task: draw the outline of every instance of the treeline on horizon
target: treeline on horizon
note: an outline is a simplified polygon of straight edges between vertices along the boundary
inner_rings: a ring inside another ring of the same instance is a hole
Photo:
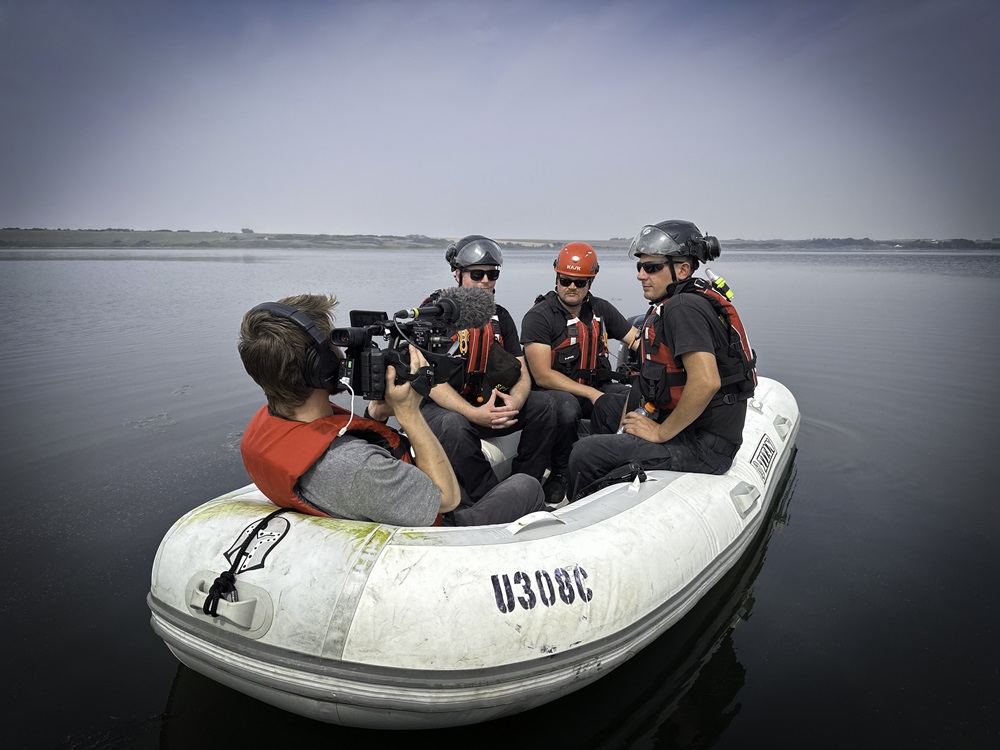
[[[452,238],[435,238],[419,234],[400,235],[348,234],[342,235],[322,234],[258,233],[248,227],[236,232],[214,230],[204,231],[181,229],[140,230],[127,228],[81,229],[2,227],[0,231],[0,247],[170,247],[205,247],[229,245],[235,242],[257,246],[274,242],[287,242],[297,246],[332,247],[348,246],[407,247],[436,247]],[[812,249],[863,248],[882,249],[892,248],[915,249],[980,249],[1000,250],[1000,238],[985,240],[955,238],[942,240],[926,239],[897,239],[875,240],[868,238],[830,238],[750,240],[739,238],[719,240],[725,246],[752,249],[779,249],[808,248]],[[509,246],[529,248],[558,248],[575,238],[560,240],[538,239],[504,239],[497,237],[498,241]],[[619,246],[630,242],[630,238],[613,237],[608,240],[587,240],[596,246]]]

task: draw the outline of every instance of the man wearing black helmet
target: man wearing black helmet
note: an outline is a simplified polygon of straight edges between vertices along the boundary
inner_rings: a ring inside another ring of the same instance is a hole
[[[692,222],[671,220],[643,227],[630,245],[629,256],[637,260],[637,277],[651,306],[641,327],[639,356],[640,370],[628,397],[611,395],[597,402],[590,425],[595,434],[578,442],[570,458],[570,498],[575,499],[594,490],[604,476],[636,460],[642,467],[722,475],[728,470],[741,443],[747,401],[756,386],[755,359],[744,326],[730,300],[708,282],[692,275],[700,263],[717,258],[721,251],[716,237],[704,236]]]
[[[481,438],[506,435],[521,430],[516,458],[512,461],[512,474],[523,473],[541,480],[548,465],[551,448],[549,440],[555,425],[555,411],[550,399],[541,393],[532,393],[530,376],[525,366],[516,325],[506,309],[497,304],[494,318],[483,328],[460,331],[456,336],[459,355],[465,359],[465,367],[446,382],[435,384],[422,408],[427,422],[440,441],[453,465],[463,490],[463,504],[476,502],[497,485],[498,480],[490,463],[482,453]],[[503,261],[502,251],[496,241],[480,235],[469,235],[450,245],[445,254],[459,287],[478,287],[494,293]]]

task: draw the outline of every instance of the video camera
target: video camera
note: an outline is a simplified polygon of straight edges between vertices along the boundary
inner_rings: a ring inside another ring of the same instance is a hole
[[[445,382],[464,365],[464,358],[453,356],[458,343],[452,338],[457,331],[484,326],[496,312],[492,293],[479,288],[456,288],[439,291],[428,300],[431,304],[422,307],[400,310],[390,319],[385,312],[357,310],[350,311],[351,327],[332,329],[330,336],[331,342],[345,351],[344,371],[353,389],[368,400],[384,399],[386,384],[386,369],[390,364],[395,367],[397,385],[410,380],[413,389],[425,397],[436,383]],[[411,343],[427,357],[429,365],[411,374],[408,348]],[[385,348],[380,348],[376,342],[379,337],[385,342]]]

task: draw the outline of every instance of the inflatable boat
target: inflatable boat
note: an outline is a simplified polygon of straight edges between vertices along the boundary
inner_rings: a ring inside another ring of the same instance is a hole
[[[481,722],[527,710],[577,690],[623,663],[674,625],[732,569],[759,536],[791,463],[800,417],[793,394],[774,380],[763,378],[748,408],[743,443],[729,472],[718,476],[651,470],[558,509],[530,514],[511,524],[480,527],[407,528],[272,512],[276,509],[251,485],[201,505],[178,520],[162,540],[154,561],[148,601],[153,629],[181,662],[201,674],[272,705],[325,722],[358,727],[406,729],[445,727]],[[483,449],[500,466],[511,450],[501,442]],[[219,598],[217,588],[227,572],[236,589]]]

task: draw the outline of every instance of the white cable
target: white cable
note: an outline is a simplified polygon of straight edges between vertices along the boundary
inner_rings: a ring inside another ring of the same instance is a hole
[[[355,395],[348,376],[345,376],[340,379],[340,383],[346,387],[351,394],[351,403],[349,411],[350,415],[348,423],[338,432],[338,437],[342,437],[346,432],[353,420]]]

